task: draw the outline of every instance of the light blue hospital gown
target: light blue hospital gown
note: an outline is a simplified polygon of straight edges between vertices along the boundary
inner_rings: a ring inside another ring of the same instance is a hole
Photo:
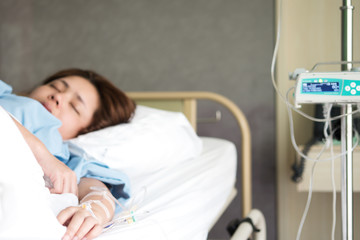
[[[51,153],[76,173],[78,181],[83,177],[94,178],[99,180],[105,183],[116,198],[122,201],[129,198],[129,181],[126,175],[118,171],[111,169],[106,165],[94,159],[89,160],[72,154],[69,151],[68,145],[64,143],[58,129],[61,125],[61,121],[56,118],[43,107],[41,103],[33,99],[12,94],[12,87],[0,80],[0,105],[22,124],[26,128],[42,141]]]

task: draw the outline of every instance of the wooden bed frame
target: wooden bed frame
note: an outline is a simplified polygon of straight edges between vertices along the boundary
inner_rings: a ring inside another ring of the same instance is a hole
[[[210,92],[126,92],[137,104],[166,110],[183,112],[195,130],[196,132],[197,118],[196,120],[197,106],[197,100],[209,100],[219,103],[229,110],[236,119],[239,126],[242,140],[241,153],[241,161],[242,171],[241,175],[242,193],[242,212],[243,218],[250,219],[255,226],[260,230],[260,232],[254,233],[253,225],[246,221],[239,226],[233,235],[230,240],[245,240],[253,235],[256,240],[266,240],[266,224],[265,219],[261,211],[252,208],[251,154],[251,136],[248,122],[243,112],[239,109],[237,105],[227,98],[218,94]],[[220,214],[218,215],[213,224],[217,221],[235,197],[237,193],[235,186],[233,190]]]

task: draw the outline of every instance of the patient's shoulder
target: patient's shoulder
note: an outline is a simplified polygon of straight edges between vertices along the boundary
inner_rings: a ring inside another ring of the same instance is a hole
[[[12,87],[4,82],[5,81],[0,80],[0,96],[5,94],[9,94],[12,93]]]

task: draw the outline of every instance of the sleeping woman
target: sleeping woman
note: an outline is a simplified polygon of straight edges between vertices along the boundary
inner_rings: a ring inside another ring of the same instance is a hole
[[[97,162],[86,161],[80,156],[75,156],[71,154],[65,141],[85,133],[121,123],[127,123],[134,112],[136,106],[133,101],[106,79],[93,71],[78,69],[68,69],[56,73],[45,80],[43,84],[34,89],[27,97],[19,96],[12,93],[12,88],[0,80],[0,106],[10,114],[43,171],[44,175],[51,193],[71,193],[77,195],[80,205],[66,208],[59,213],[57,217],[58,221],[68,229],[62,239],[92,239],[100,234],[104,225],[113,217],[115,210],[115,204],[113,198],[120,199],[130,198],[127,192],[127,181],[125,176],[101,163]]]

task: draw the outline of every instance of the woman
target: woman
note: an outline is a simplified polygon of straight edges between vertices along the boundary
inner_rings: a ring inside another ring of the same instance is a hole
[[[92,71],[77,69],[67,69],[59,72],[47,78],[42,85],[36,88],[26,97],[20,97],[13,94],[10,86],[0,81],[0,106],[10,113],[27,143],[30,147],[36,159],[43,170],[44,174],[50,181],[49,185],[51,193],[72,193],[77,194],[82,206],[66,208],[58,214],[58,219],[60,223],[68,227],[63,239],[81,239],[85,237],[90,240],[100,234],[104,224],[111,220],[115,210],[113,201],[109,188],[116,198],[128,198],[127,192],[123,191],[125,182],[121,179],[117,179],[118,173],[97,162],[93,164],[86,162],[80,157],[71,155],[64,141],[85,133],[116,124],[128,122],[135,109],[135,104],[120,90],[103,77]]]

